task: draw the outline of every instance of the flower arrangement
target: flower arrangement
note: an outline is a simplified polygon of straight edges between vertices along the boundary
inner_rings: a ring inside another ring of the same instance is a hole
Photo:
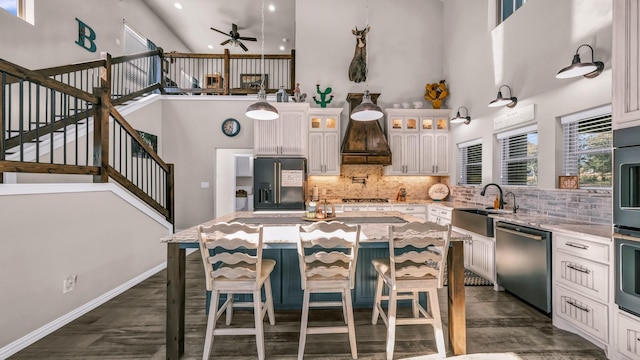
[[[448,96],[447,86],[446,88],[445,80],[440,80],[439,83],[425,84],[425,93],[424,98],[431,103],[434,109],[439,109],[442,105],[443,100]]]

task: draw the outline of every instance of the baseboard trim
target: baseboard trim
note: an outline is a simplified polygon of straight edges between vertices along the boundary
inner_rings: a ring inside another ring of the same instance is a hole
[[[67,324],[119,295],[129,289],[166,268],[168,263],[164,262],[126,282],[106,293],[76,309],[62,316],[30,333],[0,349],[0,359],[5,359],[25,348],[62,327]]]

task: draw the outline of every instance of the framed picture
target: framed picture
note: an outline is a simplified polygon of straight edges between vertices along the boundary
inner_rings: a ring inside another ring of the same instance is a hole
[[[136,130],[142,139],[157,153],[157,136],[152,134],[137,130]],[[137,142],[132,140],[131,149],[133,156],[141,158],[148,158],[150,157],[144,148],[140,146]]]
[[[259,89],[261,84],[262,78],[262,74],[240,74],[240,88],[245,89]],[[266,73],[264,76],[264,86],[265,90],[268,89],[268,76]]]
[[[578,189],[578,185],[579,181],[578,180],[578,176],[559,176],[559,188],[562,189]]]

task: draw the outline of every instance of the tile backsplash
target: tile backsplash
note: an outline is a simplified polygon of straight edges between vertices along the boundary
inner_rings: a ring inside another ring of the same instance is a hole
[[[317,186],[321,195],[322,188],[326,190],[326,199],[331,200],[339,200],[345,198],[387,198],[395,201],[400,188],[405,188],[407,193],[406,200],[430,200],[428,190],[433,184],[442,183],[449,185],[449,177],[429,176],[392,176],[384,175],[384,169],[382,165],[342,165],[340,176],[308,176],[308,194],[307,198],[311,197],[313,186]]]
[[[598,224],[610,225],[612,221],[612,189],[579,189],[575,190],[555,189],[541,189],[521,187],[502,187],[504,195],[511,190],[516,196],[516,203],[519,207],[518,212],[528,214],[537,214],[564,218]],[[494,186],[487,188],[485,197],[480,195],[483,186],[450,186],[452,201],[461,206],[476,207],[488,207],[493,206],[493,202],[498,191]],[[505,209],[509,210],[513,208],[513,196],[504,197]]]

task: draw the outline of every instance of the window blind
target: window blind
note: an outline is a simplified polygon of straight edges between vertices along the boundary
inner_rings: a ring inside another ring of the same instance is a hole
[[[499,144],[499,162],[500,166],[499,170],[500,182],[501,185],[514,185],[535,186],[537,183],[537,176],[538,164],[537,160],[538,150],[538,140],[537,127],[534,125],[498,134]]]
[[[612,122],[610,108],[609,112],[605,113],[589,111],[572,115],[561,119],[563,130],[563,156],[562,171],[564,175],[579,176],[579,183],[581,187],[610,187],[612,171]]]
[[[458,145],[460,151],[459,152],[460,159],[459,164],[459,184],[481,184],[482,180],[482,146],[481,139],[476,140],[463,143]]]

